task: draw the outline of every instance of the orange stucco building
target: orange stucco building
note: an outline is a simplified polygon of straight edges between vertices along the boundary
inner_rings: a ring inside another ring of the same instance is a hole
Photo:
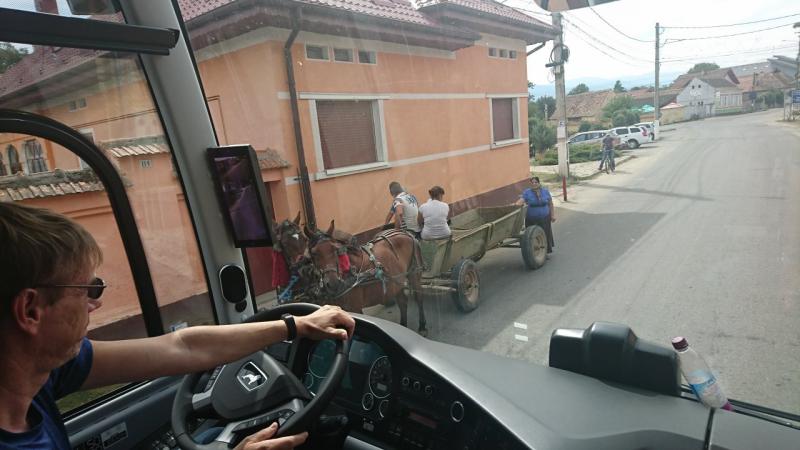
[[[404,0],[358,0],[349,2],[283,1],[248,2],[249,8],[240,8],[240,2],[222,0],[198,2],[180,1],[220,145],[249,143],[257,150],[268,195],[278,220],[303,211],[296,132],[300,133],[317,223],[336,219],[337,227],[361,234],[381,226],[389,206],[388,184],[395,179],[422,199],[431,185],[442,185],[455,213],[480,204],[500,204],[513,201],[528,174],[526,45],[551,39],[551,27],[507,6],[488,0],[431,1],[411,3]],[[205,283],[185,204],[150,92],[133,57],[103,58],[103,52],[48,47],[39,48],[0,76],[0,106],[36,112],[72,126],[104,150],[125,179],[152,267],[194,281],[156,285],[160,303],[167,304],[204,293]],[[0,134],[0,201],[19,201],[60,211],[83,223],[104,245],[106,264],[124,265],[124,251],[114,237],[113,217],[100,185],[88,175],[73,183],[35,172],[75,171],[85,167],[76,155],[41,139],[32,144],[30,137]],[[257,294],[271,289],[269,248],[247,250]],[[136,313],[134,298],[104,311],[109,320]],[[132,296],[131,280],[108,280],[120,296]],[[296,91],[299,121],[293,120],[291,90]],[[198,207],[217,208],[216,198]],[[285,58],[284,47],[290,41],[291,58]],[[289,68],[296,84],[288,84]],[[18,163],[11,159],[10,151],[17,153]]]

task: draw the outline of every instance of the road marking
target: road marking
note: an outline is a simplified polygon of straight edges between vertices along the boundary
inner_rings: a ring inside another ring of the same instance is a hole
[[[529,341],[528,337],[523,335],[515,334],[515,339],[520,341],[527,342]]]
[[[520,323],[516,322],[514,322],[514,327],[517,328],[525,330],[529,329],[528,328],[527,324]]]

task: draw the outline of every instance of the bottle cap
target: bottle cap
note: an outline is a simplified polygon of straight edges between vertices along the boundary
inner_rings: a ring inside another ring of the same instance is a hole
[[[677,337],[675,337],[671,340],[673,348],[676,350],[683,350],[689,347],[688,343],[684,337],[680,336]]]

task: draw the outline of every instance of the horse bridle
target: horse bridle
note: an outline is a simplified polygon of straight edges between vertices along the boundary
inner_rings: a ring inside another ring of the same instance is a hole
[[[306,258],[304,254],[297,262],[290,260],[289,256],[285,250],[280,238],[288,231],[292,231],[291,236],[298,240],[302,240],[302,230],[300,230],[298,225],[289,220],[284,220],[278,227],[277,231],[278,243],[278,250],[283,253],[283,257],[290,271],[295,270],[304,264]]]

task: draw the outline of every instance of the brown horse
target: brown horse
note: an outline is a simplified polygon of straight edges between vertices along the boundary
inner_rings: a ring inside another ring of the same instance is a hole
[[[346,311],[363,313],[363,308],[385,303],[389,299],[395,299],[400,309],[400,323],[407,327],[407,310],[409,295],[413,297],[419,309],[419,334],[426,336],[427,332],[421,292],[421,257],[418,244],[413,236],[403,231],[389,230],[381,233],[367,245],[358,247],[344,244],[333,236],[337,234],[332,220],[329,229],[324,233],[318,230],[305,230],[310,240],[310,254],[312,262],[320,273],[322,282],[321,294],[327,302],[339,304]]]
[[[296,264],[305,256],[308,246],[308,240],[301,229],[300,224],[301,215],[299,211],[294,221],[287,220],[275,225],[274,229],[278,243],[274,250],[282,252],[288,266]]]

